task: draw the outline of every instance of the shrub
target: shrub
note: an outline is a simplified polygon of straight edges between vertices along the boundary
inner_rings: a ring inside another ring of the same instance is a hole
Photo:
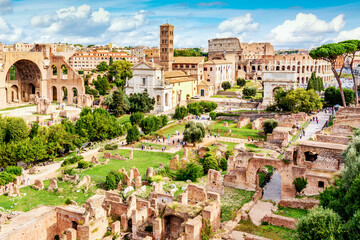
[[[299,177],[297,178],[293,181],[293,183],[294,185],[297,192],[297,193],[301,193],[306,187],[308,183],[307,179],[303,177]]]
[[[187,105],[188,112],[194,115],[199,116],[201,115],[203,111],[203,107],[199,104],[201,103],[196,102],[192,102]]]
[[[61,165],[62,166],[71,165],[69,164],[74,164],[83,159],[84,159],[83,156],[79,155],[78,155],[65,159]]]
[[[246,80],[243,78],[239,79],[241,78],[237,78],[236,81],[238,86],[240,87],[244,87],[246,84]]]
[[[89,162],[84,160],[80,160],[78,163],[78,164],[77,168],[84,169],[86,169],[93,166],[92,163]]]
[[[149,183],[155,182],[159,182],[163,181],[163,176],[159,175],[155,175],[153,176],[148,179]]]
[[[168,177],[172,179],[175,179],[176,177],[176,172],[175,170],[171,170],[169,165],[165,165],[164,168],[157,169],[156,172],[157,175],[160,175],[164,177]]]
[[[140,125],[139,125],[144,133],[145,134],[147,135],[148,134],[156,131],[159,130],[162,124],[162,120],[158,117],[154,116],[149,116],[145,118],[140,122]]]
[[[129,122],[127,122],[123,125],[126,131],[132,127],[132,124]]]
[[[223,85],[221,85],[224,90],[225,92],[226,90],[231,88],[231,83],[228,81],[226,81],[221,84]]]
[[[214,102],[210,102],[202,101],[198,104],[200,104],[200,106],[202,106],[204,112],[210,112],[214,111],[217,107],[218,105]]]
[[[140,112],[136,112],[136,113],[131,114],[130,119],[130,121],[132,125],[136,125],[140,123],[142,120],[143,118],[144,120],[144,113]]]
[[[211,120],[215,120],[217,116],[217,113],[215,112],[210,112],[209,117],[210,115]]]
[[[119,182],[125,179],[125,177],[124,173],[115,171],[110,171],[107,175],[106,177],[105,186],[107,190],[111,190],[116,189]]]
[[[256,94],[257,89],[253,87],[245,87],[242,92],[244,97],[254,97]]]
[[[203,176],[203,168],[202,166],[195,163],[190,163],[186,165],[185,168],[182,168],[177,171],[176,178],[177,180],[182,181],[190,180],[194,182],[196,182],[197,178],[199,178]]]
[[[118,145],[116,144],[110,145],[112,144],[106,144],[104,148],[106,149],[104,150],[114,150],[118,149]]]
[[[220,159],[220,166],[218,166],[222,169],[220,170],[226,171],[227,169],[227,159],[223,157]]]
[[[21,176],[22,172],[22,167],[18,166],[9,166],[4,170],[9,173],[17,176]]]
[[[5,185],[9,183],[14,181],[16,176],[17,175],[11,174],[13,173],[9,173],[5,171],[3,172],[1,172],[0,175],[0,185]]]
[[[181,107],[176,107],[175,112],[175,114],[173,116],[174,119],[178,119],[178,120],[182,119],[186,116],[188,115],[188,109],[184,106],[179,106]]]
[[[233,155],[233,151],[229,150],[228,149],[225,153],[225,158],[228,159],[229,157],[229,156]]]
[[[214,156],[211,154],[205,154],[204,157],[203,162],[203,166],[204,174],[207,174],[210,169],[218,170],[219,168],[218,163]]]
[[[69,169],[64,169],[64,174],[66,174],[72,176],[76,174],[75,170],[73,169],[75,168],[67,168]]]
[[[190,143],[201,142],[202,140],[205,136],[205,129],[203,125],[199,123],[197,123],[195,124],[192,120],[185,125],[185,128],[183,134],[183,140],[188,142]]]
[[[271,134],[273,131],[278,125],[278,121],[277,121],[274,119],[269,119],[265,121],[264,120],[263,126],[265,134]]]
[[[159,116],[160,121],[161,119],[161,124],[160,128],[161,128],[167,125],[169,120],[167,115],[163,115],[163,114]]]
[[[128,129],[126,138],[126,142],[129,144],[130,144],[139,140],[140,138],[140,133],[137,126],[135,124],[132,128]]]
[[[71,203],[71,199],[67,198],[65,201],[66,206],[67,205],[70,205]]]

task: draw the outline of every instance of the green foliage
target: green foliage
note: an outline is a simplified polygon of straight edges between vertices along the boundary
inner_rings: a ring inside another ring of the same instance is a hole
[[[28,137],[29,133],[29,130],[27,125],[25,121],[21,118],[9,117],[4,118],[4,120],[0,121],[4,123],[5,125],[5,132],[0,135],[3,135],[3,140],[7,143],[11,141],[19,141],[24,139]]]
[[[148,135],[147,134],[154,132],[158,130],[162,127],[162,119],[158,117],[150,115],[142,120],[139,125],[144,133],[144,134]]]
[[[222,171],[226,171],[227,169],[227,161],[229,161],[225,158],[223,156],[220,160],[220,162],[219,166]]]
[[[140,138],[140,133],[137,126],[135,125],[133,126],[129,129],[128,129],[126,138],[126,142],[129,144],[130,144],[139,140]]]
[[[21,176],[22,172],[22,167],[20,166],[9,166],[5,169],[5,173],[6,172],[10,174],[12,174],[16,176]]]
[[[149,183],[156,182],[158,183],[159,182],[163,181],[163,176],[159,175],[155,175],[153,176],[148,179]]]
[[[144,117],[144,113],[140,112],[136,112],[132,114],[131,113],[130,120],[130,121],[132,125],[136,125],[140,123]]]
[[[115,116],[118,117],[124,114],[129,111],[130,107],[130,103],[127,96],[126,96],[125,92],[119,89],[120,90],[116,90],[112,95],[112,96],[109,107],[114,111]]]
[[[78,155],[65,159],[61,165],[62,167],[68,165],[74,164],[78,162],[83,159],[84,159],[83,156],[79,155]]]
[[[159,117],[161,121],[161,127],[163,127],[167,125],[169,121],[169,120],[167,115],[162,115],[164,114],[160,115]]]
[[[332,239],[334,240],[343,239],[342,234],[342,222],[340,216],[332,210],[328,209],[324,209],[320,207],[316,207],[311,210],[307,216],[300,218],[296,229],[297,233],[297,239],[306,240],[315,240]]]
[[[67,198],[65,201],[66,206],[67,205],[70,205],[71,203],[71,199]]]
[[[199,102],[192,102],[187,105],[188,112],[194,115],[199,116],[201,115],[203,111],[203,107],[201,106]]]
[[[104,147],[105,150],[114,150],[118,149],[118,145],[116,144],[106,144]]]
[[[324,96],[325,97],[325,101],[328,105],[333,106],[337,104],[342,104],[341,95],[340,96],[340,91],[339,89],[332,86],[327,88],[326,88]],[[345,98],[346,104],[348,104],[353,103],[354,99],[354,91],[350,89],[343,89],[343,91]]]
[[[194,48],[192,49],[181,50],[179,49],[174,49],[174,57],[181,56],[191,57],[196,56],[203,56],[207,57],[207,53],[201,52],[199,48]]]
[[[107,190],[112,190],[116,189],[119,182],[125,179],[125,177],[124,173],[115,171],[110,171],[107,175],[106,177],[105,186]]]
[[[184,106],[178,106],[180,107],[176,107],[175,112],[175,114],[173,116],[174,119],[176,119],[180,120],[187,116],[188,114],[188,109]]]
[[[217,115],[217,113],[215,112],[210,112],[209,117],[210,115],[211,120],[215,120]]]
[[[155,100],[155,98],[151,98],[146,90],[142,93],[136,93],[130,96],[129,99],[129,111],[132,112],[139,112],[148,113],[153,110],[154,110]]]
[[[343,183],[346,188],[350,188],[351,185],[355,179],[360,173],[360,136],[355,136],[352,142],[349,143],[347,149],[344,151],[342,155],[345,163],[344,171],[342,175]],[[359,127],[357,131],[360,129]]]
[[[100,95],[106,95],[108,88],[109,90],[110,85],[106,76],[100,77],[102,76],[98,76],[96,81],[95,79],[93,82],[95,86],[96,90],[98,90]]]
[[[133,75],[131,67],[132,65],[131,63],[125,60],[116,60],[118,61],[113,62],[109,68],[109,76],[112,80],[113,78],[115,82],[118,87],[122,87],[125,86],[126,79],[131,79]]]
[[[293,181],[293,183],[294,185],[297,192],[297,193],[301,193],[306,187],[308,183],[307,179],[304,177],[299,177],[297,178]]]
[[[255,97],[257,89],[254,87],[245,87],[242,92],[243,96],[246,97]]]
[[[109,69],[109,65],[104,61],[101,62],[101,63],[97,65],[97,70],[100,72],[104,72],[108,70]]]
[[[202,140],[205,136],[205,130],[203,125],[199,123],[195,124],[192,120],[185,125],[185,128],[183,134],[183,140],[187,142],[193,143],[197,142],[201,142]]]
[[[5,185],[14,181],[16,176],[16,175],[13,174],[5,171],[3,172],[1,172],[0,175],[0,186]]]
[[[78,163],[78,164],[77,168],[82,169],[86,169],[93,166],[93,164],[89,162],[84,160],[80,160]]]
[[[307,90],[314,89],[312,90],[317,91],[319,92],[324,90],[324,88],[323,79],[321,77],[317,77],[315,73],[316,72],[313,72],[308,82],[307,89]]]
[[[246,80],[243,78],[237,78],[236,81],[238,86],[240,87],[244,87],[246,84]]]
[[[201,229],[201,240],[208,240],[212,237],[213,233],[210,221],[208,220],[204,220],[203,218],[202,222],[203,222],[202,226],[203,226]]]
[[[38,133],[39,125],[39,124],[35,122],[35,123],[32,124],[29,136],[31,138],[35,137]]]
[[[87,86],[85,86],[85,93],[91,95],[92,95],[96,98],[99,97],[99,91],[96,89],[92,89]]]
[[[206,153],[202,162],[203,162],[203,166],[204,174],[207,174],[210,169],[219,170],[219,166],[217,161],[215,157],[210,153]]]
[[[231,83],[228,81],[226,81],[221,84],[223,85],[221,85],[224,90],[225,92],[226,90],[231,88]]]
[[[203,168],[202,166],[192,162],[192,163],[187,164],[184,168],[179,169],[176,174],[176,178],[178,181],[182,181],[191,180],[192,182],[196,182],[197,180],[197,178],[199,178],[203,176]]]
[[[273,131],[278,125],[278,121],[277,121],[274,119],[269,119],[265,121],[264,121],[263,125],[264,133],[267,134],[271,134]]]
[[[204,112],[210,112],[214,111],[217,107],[218,105],[214,102],[200,101],[200,103],[199,103],[202,108]]]

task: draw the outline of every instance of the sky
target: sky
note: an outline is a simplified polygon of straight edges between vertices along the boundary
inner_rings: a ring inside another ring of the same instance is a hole
[[[118,46],[135,46],[139,45],[154,46],[159,46],[159,25],[167,22],[175,26],[175,48],[192,47],[207,47],[208,39],[224,37],[238,37],[241,42],[269,42],[274,45],[275,49],[312,48],[325,43],[336,42],[348,39],[360,39],[360,1],[304,0],[300,1],[280,0],[270,1],[256,0],[175,0],[171,1],[155,0],[105,0],[99,1],[89,0],[0,0],[0,41],[5,44],[17,42],[44,43],[56,42],[88,44],[106,44],[110,42],[114,43]]]

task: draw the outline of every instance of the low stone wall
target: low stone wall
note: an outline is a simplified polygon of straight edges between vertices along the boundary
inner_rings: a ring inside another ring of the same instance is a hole
[[[335,143],[344,145],[348,145],[349,141],[350,143],[350,138],[346,137],[339,136],[325,135],[317,134],[316,137],[316,141],[322,142]]]
[[[319,204],[319,201],[315,199],[299,199],[294,198],[290,199],[282,199],[279,203],[280,206],[285,207],[295,208],[306,209],[311,209]]]
[[[293,218],[286,217],[274,214],[270,214],[264,216],[261,221],[264,222],[266,222],[272,225],[276,226],[283,227],[291,229],[296,229],[297,220],[296,220]]]

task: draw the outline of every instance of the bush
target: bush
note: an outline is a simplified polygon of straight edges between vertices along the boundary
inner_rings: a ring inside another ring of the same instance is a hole
[[[217,113],[215,112],[210,112],[209,117],[210,115],[211,120],[215,120],[217,116]]]
[[[119,182],[125,179],[125,177],[124,173],[115,171],[110,171],[107,175],[106,177],[105,186],[107,190],[112,190],[116,189]]]
[[[157,169],[156,172],[157,175],[160,175],[164,177],[168,177],[174,180],[176,177],[176,172],[175,170],[171,170],[169,166],[170,165],[165,165],[164,168]]]
[[[149,183],[156,182],[158,183],[159,182],[163,181],[163,176],[159,175],[155,175],[153,176],[148,179]]]
[[[220,170],[226,171],[227,169],[227,159],[223,157],[220,159],[220,166],[218,166],[222,169]]]
[[[203,125],[199,123],[197,123],[195,124],[192,120],[185,125],[185,128],[183,134],[183,140],[190,143],[201,142],[202,140],[205,136],[205,130]]]
[[[293,183],[294,185],[297,192],[297,193],[301,193],[306,187],[308,183],[307,179],[303,177],[299,177],[297,178],[293,181]]]
[[[70,205],[71,203],[71,199],[67,198],[65,202],[66,205]]]
[[[140,126],[142,130],[146,135],[150,133],[154,132],[160,129],[162,122],[163,121],[159,118],[155,116],[148,116],[141,121],[139,126]]]
[[[192,182],[196,182],[197,178],[199,178],[203,176],[203,168],[202,166],[195,163],[190,163],[186,165],[185,168],[182,168],[177,171],[176,178],[178,181],[182,181],[191,180]]]
[[[214,111],[217,107],[218,106],[215,102],[211,102],[201,101],[200,104],[200,106],[202,106],[204,112],[210,112]]]
[[[184,106],[179,106],[181,107],[176,107],[175,112],[175,114],[173,116],[174,119],[176,119],[180,120],[187,116],[188,114],[188,109]]]
[[[161,128],[167,125],[169,120],[167,115],[163,115],[163,114],[159,116],[160,121],[161,119],[161,124],[160,128]]]
[[[196,102],[192,102],[187,105],[188,112],[194,115],[199,116],[201,115],[203,111],[203,107],[199,104],[201,103]]]
[[[21,176],[22,172],[22,167],[18,166],[8,166],[5,170],[5,172],[7,172],[14,175],[19,176]]]
[[[137,126],[135,124],[132,128],[128,129],[126,138],[126,142],[129,144],[130,144],[139,140],[140,138],[140,133]]]
[[[257,89],[253,87],[245,87],[242,92],[244,97],[254,97],[256,94]]]
[[[84,160],[80,160],[78,163],[78,164],[77,168],[84,169],[86,169],[93,166],[93,164],[89,162]]]
[[[144,113],[140,112],[136,112],[136,113],[131,114],[130,119],[130,121],[132,125],[136,125],[140,123],[144,118]]]
[[[240,87],[244,87],[246,84],[246,80],[243,78],[239,79],[241,78],[237,78],[236,81],[237,81],[237,85]]]
[[[76,174],[75,170],[73,169],[75,168],[66,168],[68,169],[64,169],[64,174],[66,174],[72,176]]]
[[[129,122],[127,122],[123,125],[126,131],[132,127],[132,124]]]
[[[9,173],[5,171],[3,172],[1,172],[0,175],[0,185],[5,185],[9,183],[14,181],[16,176],[16,175]]]
[[[221,84],[223,85],[221,85],[224,90],[225,91],[231,88],[231,83],[228,81],[226,81]]]
[[[274,119],[269,119],[265,121],[264,120],[263,126],[265,134],[271,134],[273,131],[278,125],[278,121],[277,121]]]
[[[77,155],[72,157],[71,157],[64,160],[61,166],[65,166],[67,165],[74,164],[83,159],[84,159],[83,156],[79,155]]]
[[[104,148],[106,149],[104,150],[114,150],[118,149],[118,145],[116,144],[110,145],[112,144],[106,144]]]
[[[205,174],[207,174],[210,169],[219,170],[218,162],[217,161],[213,155],[213,154],[208,153],[204,155],[203,164],[204,175]]]

